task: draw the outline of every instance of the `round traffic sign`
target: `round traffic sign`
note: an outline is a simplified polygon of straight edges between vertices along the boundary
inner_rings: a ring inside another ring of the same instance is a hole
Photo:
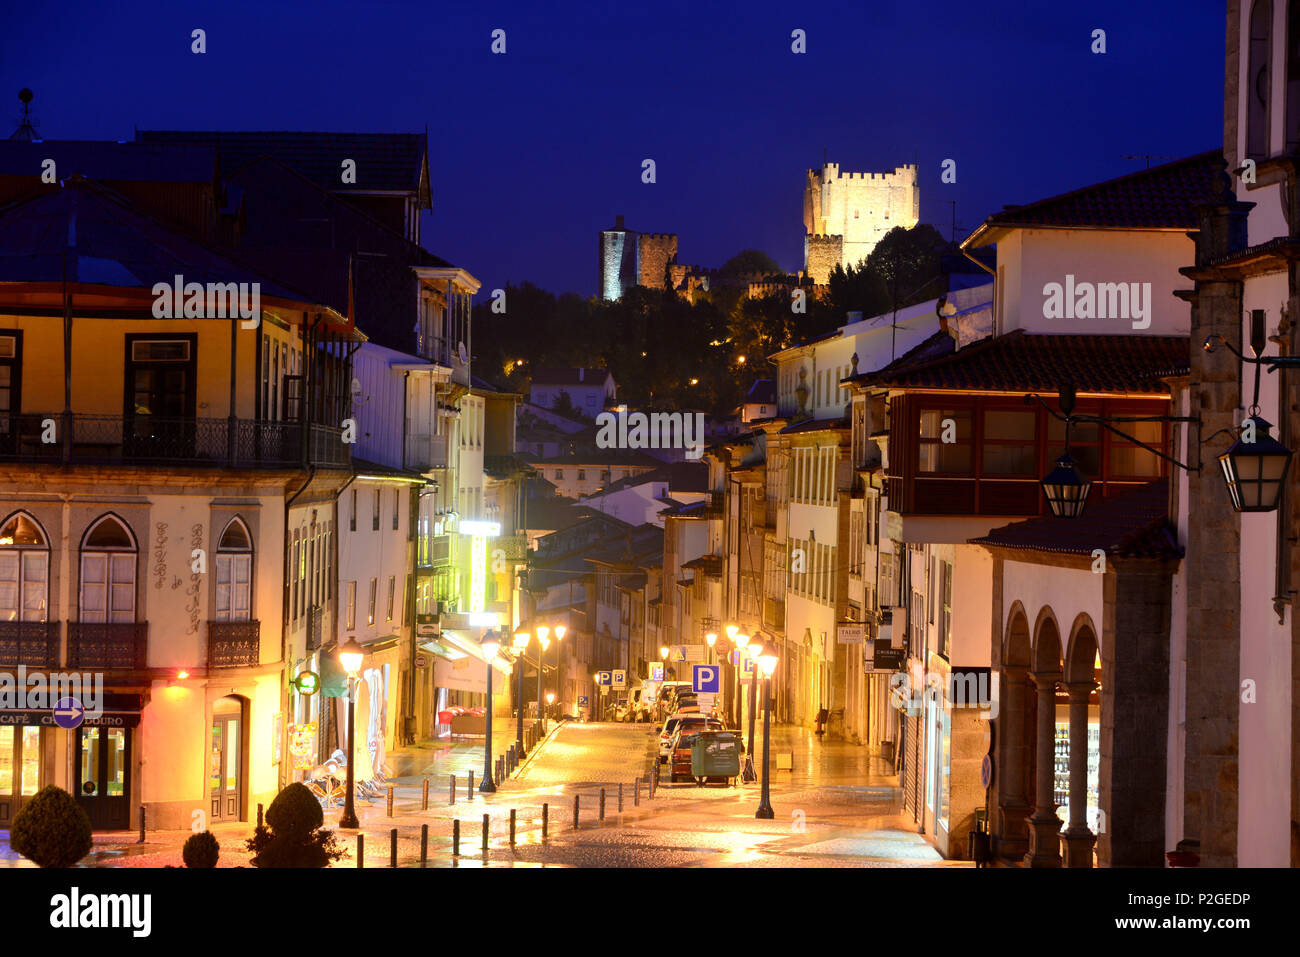
[[[75,729],[83,723],[85,714],[85,709],[80,700],[74,697],[65,697],[58,700],[53,711],[54,722],[60,727],[69,730]]]

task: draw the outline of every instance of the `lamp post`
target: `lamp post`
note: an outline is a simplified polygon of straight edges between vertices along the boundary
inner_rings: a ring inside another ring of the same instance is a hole
[[[492,793],[497,790],[493,780],[494,772],[492,757],[492,687],[494,665],[493,663],[500,648],[500,640],[496,631],[488,631],[482,640],[481,645],[487,668],[486,682],[485,733],[485,758],[484,773],[479,789],[482,793]]]
[[[518,679],[517,718],[517,734],[516,749],[519,754],[525,754],[523,726],[524,704],[524,657],[531,635],[527,632],[521,632],[514,635],[513,645],[519,670]]]
[[[760,804],[756,813],[756,819],[774,819],[774,813],[770,803],[770,708],[771,704],[770,681],[778,659],[773,648],[767,648],[758,657],[759,665],[762,669],[764,686],[763,766],[762,788]]]
[[[352,637],[338,649],[338,659],[348,677],[347,696],[347,720],[348,724],[346,769],[347,773],[345,801],[344,809],[339,821],[339,828],[355,829],[359,827],[359,821],[356,815],[354,803],[355,785],[355,710],[354,698],[357,675],[364,657],[364,650]]]
[[[748,719],[748,739],[746,749],[746,759],[741,778],[743,783],[751,783],[758,780],[754,770],[753,759],[755,736],[755,717],[757,686],[757,671],[750,678],[749,712]],[[738,667],[743,668],[744,649],[748,649],[751,658],[761,653],[762,648],[761,643],[742,633],[737,635],[737,643],[742,649],[742,662]]]
[[[709,664],[714,665],[713,650],[718,637],[716,633],[712,631],[706,632],[705,639],[709,649]]]
[[[738,676],[734,669],[731,676],[733,680],[728,683],[729,696],[726,705],[727,715],[734,718],[736,714],[736,698],[738,690]],[[727,624],[724,629],[727,639],[732,643],[733,647],[737,647],[735,643],[739,628],[737,624]],[[735,721],[738,725],[738,717]]]
[[[545,717],[543,711],[543,677],[545,652],[549,647],[549,627],[540,625],[537,629],[538,639],[540,647],[538,665],[538,682],[537,697],[539,720],[542,734],[545,734]]]
[[[554,632],[557,650],[556,671],[556,689],[555,696],[562,701],[563,691],[563,676],[561,667],[562,663],[562,650],[561,643],[567,631],[566,625],[560,624],[554,627]]]

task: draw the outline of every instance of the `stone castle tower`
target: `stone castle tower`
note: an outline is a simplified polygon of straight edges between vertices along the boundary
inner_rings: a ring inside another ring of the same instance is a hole
[[[834,267],[854,265],[867,257],[880,239],[893,227],[913,228],[919,221],[919,189],[916,165],[905,165],[888,174],[841,172],[837,163],[827,163],[819,170],[807,170],[804,195],[805,269],[815,283],[826,283]]]
[[[633,285],[662,289],[670,266],[675,266],[678,252],[678,236],[674,234],[655,234],[635,232],[626,228],[623,215],[618,215],[615,226],[599,233],[599,295],[606,300],[619,300],[625,289]],[[674,287],[679,280],[674,272]]]

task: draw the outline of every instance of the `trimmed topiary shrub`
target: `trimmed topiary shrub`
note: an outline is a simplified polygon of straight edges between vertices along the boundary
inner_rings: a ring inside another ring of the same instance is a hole
[[[186,868],[212,868],[216,866],[219,856],[219,845],[214,835],[208,830],[193,834],[186,840],[181,854]]]
[[[294,782],[277,795],[265,815],[266,824],[257,826],[253,836],[246,843],[247,849],[254,853],[253,866],[261,868],[323,868],[344,855],[345,851],[336,841],[332,831],[322,828],[324,818],[320,804],[305,785]]]
[[[81,860],[92,849],[91,824],[86,813],[69,793],[54,785],[47,785],[18,811],[13,820],[10,831],[10,844],[15,851],[42,867],[69,867]]]

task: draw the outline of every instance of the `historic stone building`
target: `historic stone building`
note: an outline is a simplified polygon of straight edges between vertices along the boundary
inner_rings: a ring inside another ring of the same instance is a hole
[[[894,227],[913,228],[919,220],[919,189],[916,165],[905,165],[888,174],[841,172],[838,163],[825,163],[821,169],[807,169],[804,197],[805,258],[804,269],[816,284],[826,283],[835,265],[851,266],[866,258],[885,234]]]

